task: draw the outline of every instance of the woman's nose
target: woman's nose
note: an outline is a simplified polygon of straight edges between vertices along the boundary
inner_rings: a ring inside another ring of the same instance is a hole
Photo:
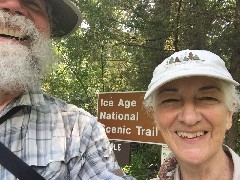
[[[197,122],[201,121],[202,117],[200,112],[199,112],[197,108],[194,104],[195,103],[189,102],[187,103],[185,103],[182,107],[178,115],[178,120],[184,123],[189,126],[195,125]]]

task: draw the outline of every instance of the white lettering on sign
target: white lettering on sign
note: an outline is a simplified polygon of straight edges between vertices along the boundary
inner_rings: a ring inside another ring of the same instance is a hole
[[[138,135],[145,136],[158,136],[158,129],[155,127],[154,127],[151,129],[145,129],[141,126],[136,126]]]
[[[125,108],[136,107],[136,100],[131,100],[133,101],[120,99],[118,103],[118,106],[121,106]]]
[[[121,151],[121,144],[119,144],[111,143],[112,147],[113,150],[117,151]]]
[[[109,106],[113,106],[114,104],[112,100],[109,100],[111,101],[101,99],[100,104],[100,106],[104,106],[105,107]]]
[[[123,114],[116,112],[109,113],[105,112],[100,112],[100,114],[99,119],[112,120],[127,120],[134,121],[138,121],[139,117],[138,116],[138,112],[130,114]]]
[[[109,134],[131,134],[131,128],[126,128],[125,126],[121,127],[107,127],[104,125],[103,125],[105,128],[106,133]]]

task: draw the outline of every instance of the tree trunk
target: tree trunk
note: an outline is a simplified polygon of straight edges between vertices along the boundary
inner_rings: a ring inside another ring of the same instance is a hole
[[[238,123],[239,115],[237,114],[236,113],[233,117],[233,122],[232,127],[226,134],[225,140],[225,144],[231,148],[235,151],[237,151],[237,147],[238,131]]]

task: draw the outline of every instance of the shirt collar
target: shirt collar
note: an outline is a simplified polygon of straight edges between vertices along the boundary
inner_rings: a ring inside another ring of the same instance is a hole
[[[24,92],[20,97],[16,99],[13,106],[18,106],[22,105],[31,106],[47,106],[46,102],[45,102],[43,93],[40,86],[37,86]]]

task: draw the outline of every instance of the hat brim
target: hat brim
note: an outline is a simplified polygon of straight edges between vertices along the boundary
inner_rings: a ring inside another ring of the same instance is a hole
[[[215,72],[215,71],[198,68],[196,69],[184,69],[176,71],[169,72],[169,74],[167,74],[164,76],[161,75],[161,79],[160,76],[158,79],[157,76],[153,82],[151,82],[150,86],[145,94],[144,99],[147,99],[152,93],[165,84],[174,80],[186,77],[199,76],[216,78],[231,83],[235,86],[238,86],[239,84],[238,82],[229,77],[224,74],[220,74],[219,72]]]
[[[62,37],[67,36],[71,34],[76,31],[77,27],[78,29],[82,21],[82,16],[80,10],[69,0],[48,0],[48,4],[49,3],[51,7],[52,21],[52,30],[51,37],[55,38],[58,37]]]

